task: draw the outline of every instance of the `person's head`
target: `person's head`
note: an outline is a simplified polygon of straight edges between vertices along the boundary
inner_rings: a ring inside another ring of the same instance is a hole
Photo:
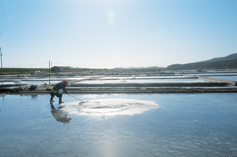
[[[68,81],[66,80],[62,80],[62,82],[66,87],[68,85]]]

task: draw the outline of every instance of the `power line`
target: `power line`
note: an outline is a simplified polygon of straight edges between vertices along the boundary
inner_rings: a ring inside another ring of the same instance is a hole
[[[2,54],[1,47],[0,47],[1,59],[1,75],[3,73],[2,66]]]

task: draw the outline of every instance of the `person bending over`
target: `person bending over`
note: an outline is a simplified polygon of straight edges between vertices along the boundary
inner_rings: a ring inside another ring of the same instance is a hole
[[[62,82],[57,83],[53,88],[51,91],[50,95],[51,95],[50,103],[53,103],[54,102],[53,99],[55,95],[58,97],[59,97],[59,104],[64,103],[62,100],[62,93],[65,92],[67,94],[69,94],[66,89],[65,87],[68,85],[68,81],[66,80],[62,80]]]

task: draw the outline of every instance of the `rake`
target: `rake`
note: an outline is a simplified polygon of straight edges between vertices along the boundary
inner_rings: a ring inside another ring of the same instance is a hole
[[[88,101],[83,101],[80,99],[70,94],[69,95],[71,96],[81,101],[81,102],[78,103],[81,104],[89,101],[87,100]]]

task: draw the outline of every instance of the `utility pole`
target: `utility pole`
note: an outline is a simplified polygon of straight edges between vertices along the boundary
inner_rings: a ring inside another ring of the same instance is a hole
[[[49,63],[49,86],[50,84],[50,70],[51,72],[50,67],[50,60]]]
[[[2,67],[2,53],[1,48],[0,46],[1,58],[1,76],[3,72]]]

